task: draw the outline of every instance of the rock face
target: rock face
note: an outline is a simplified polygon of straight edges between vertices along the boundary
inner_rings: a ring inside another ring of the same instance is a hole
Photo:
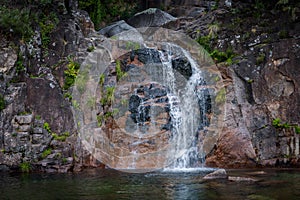
[[[226,97],[218,100],[226,102],[226,114],[224,118],[223,128],[218,130],[217,140],[212,151],[206,154],[206,165],[225,168],[291,166],[299,166],[300,162],[299,128],[300,124],[300,69],[300,48],[299,3],[293,12],[286,12],[266,4],[266,9],[262,11],[255,7],[251,1],[219,1],[219,6],[213,1],[160,1],[145,1],[145,7],[159,7],[163,4],[173,16],[158,9],[150,9],[137,14],[125,22],[121,21],[101,30],[100,34],[110,37],[121,32],[138,27],[169,27],[185,33],[194,39],[210,35],[209,47],[224,52],[231,48],[235,54],[234,62],[218,63],[218,69],[222,74]],[[74,62],[83,63],[90,50],[106,41],[98,34],[94,32],[94,27],[86,12],[77,10],[77,1],[64,1],[63,10],[58,10],[59,22],[49,37],[50,42],[46,48],[42,46],[41,31],[37,29],[33,38],[28,44],[18,41],[19,50],[9,42],[8,36],[0,34],[0,104],[0,149],[0,170],[19,169],[22,164],[30,163],[32,170],[55,172],[64,172],[78,170],[82,167],[105,167],[84,149],[78,136],[72,113],[72,102],[69,91],[63,90],[65,81],[65,70]],[[111,120],[111,116],[107,116],[104,128],[118,151],[126,155],[128,148],[141,152],[154,151],[166,144],[170,134],[171,125],[168,110],[170,106],[166,94],[167,88],[157,83],[144,83],[143,73],[154,75],[159,72],[153,68],[142,69],[143,64],[153,63],[158,65],[161,61],[157,51],[145,48],[132,51],[123,60],[122,69],[130,74],[125,81],[136,82],[135,88],[130,88],[124,83],[116,92],[116,97],[120,97],[125,94],[128,100],[128,108],[123,109],[121,98],[116,98],[116,108],[125,115],[116,114],[117,123]],[[136,131],[140,134],[147,134],[148,130],[160,132],[159,137],[149,138],[141,143],[136,143],[123,136],[124,132],[117,130],[117,125],[123,127],[126,132]],[[172,56],[172,67],[187,80],[192,74],[191,64],[183,57]],[[110,77],[105,84],[109,85],[117,82],[116,62],[112,68],[108,68]],[[114,114],[103,105],[99,105],[99,113]],[[57,9],[63,1],[54,1],[54,5]],[[149,121],[150,112],[154,117],[156,121]],[[152,164],[155,159],[149,159],[145,164]],[[155,106],[148,106],[155,100]],[[122,164],[127,167],[130,162]],[[158,126],[150,126],[154,122]],[[141,125],[138,129],[136,123]],[[107,160],[113,159],[107,156]]]

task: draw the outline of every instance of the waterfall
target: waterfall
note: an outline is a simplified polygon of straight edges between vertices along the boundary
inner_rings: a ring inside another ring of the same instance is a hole
[[[198,141],[198,130],[208,125],[206,117],[207,108],[206,101],[208,93],[203,90],[197,90],[197,86],[205,84],[200,70],[197,64],[187,51],[177,46],[175,49],[171,48],[169,44],[164,52],[160,51],[160,56],[163,66],[163,83],[169,90],[168,97],[170,105],[170,113],[172,124],[172,133],[174,137],[172,140],[174,147],[173,151],[170,151],[170,156],[174,154],[174,162],[165,169],[182,170],[199,167],[202,167],[204,162],[204,157],[201,146],[201,142]],[[175,70],[172,64],[172,50],[180,49],[182,56],[186,57],[191,66],[193,72],[187,81],[182,91],[180,91],[176,86]]]
[[[85,81],[78,81],[73,91],[74,113],[74,119],[80,132],[80,139],[87,150],[98,160],[111,168],[122,170],[131,170],[135,172],[150,171],[159,169],[172,170],[191,170],[203,167],[205,155],[212,149],[217,137],[217,129],[223,123],[218,123],[222,118],[224,100],[219,88],[214,86],[221,80],[219,72],[213,66],[212,61],[194,41],[179,33],[164,29],[141,29],[138,33],[127,32],[120,35],[118,40],[114,39],[103,41],[103,47],[97,46],[96,50],[90,53],[81,66],[80,73],[89,72],[89,78]],[[91,99],[97,100],[96,105],[92,107],[85,103]],[[108,88],[113,92],[110,98]],[[215,101],[218,94],[217,109]],[[120,78],[120,69],[124,75]],[[85,90],[78,90],[84,86]],[[104,78],[99,80],[99,75]]]

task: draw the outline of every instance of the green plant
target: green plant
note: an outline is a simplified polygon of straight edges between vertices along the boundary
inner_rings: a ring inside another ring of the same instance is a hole
[[[121,67],[121,63],[120,60],[117,60],[116,62],[116,66],[117,80],[118,81],[122,78],[127,75],[127,73],[122,71]]]
[[[93,46],[89,46],[87,49],[88,52],[93,52],[95,49],[95,47]]]
[[[104,120],[104,116],[102,115],[97,115],[97,126],[100,127],[102,126]]]
[[[212,51],[211,48],[210,41],[211,43],[211,37],[209,36],[202,36],[200,37],[196,40],[206,51],[210,53]]]
[[[3,95],[1,93],[0,96],[0,113],[4,108],[5,110],[5,100]]]
[[[105,75],[102,73],[100,76],[99,80],[99,84],[102,88],[103,87],[105,80]]]
[[[213,50],[210,54],[211,56],[216,62],[217,63],[225,62],[228,65],[232,65],[233,63],[233,58],[235,57],[235,53],[233,52],[232,48],[227,48],[225,52],[217,50]]]
[[[293,128],[296,134],[300,134],[300,127],[298,125],[292,124],[286,123],[288,122],[282,123],[281,120],[282,119],[276,118],[274,120],[273,118],[272,124],[275,128],[280,129],[288,129]]]
[[[51,14],[45,15],[44,14],[39,17],[39,24],[41,31],[42,47],[47,49],[48,46],[50,42],[50,35],[57,25],[59,21],[58,18],[54,12],[49,13]]]
[[[21,171],[26,173],[30,172],[31,166],[29,162],[22,162],[19,166],[21,170]]]
[[[50,148],[47,149],[43,151],[41,156],[43,160],[45,158],[52,153],[52,149]]]
[[[74,60],[75,59],[70,56],[66,59],[68,59],[67,69],[64,72],[65,78],[64,89],[67,90],[72,86],[73,86],[77,77],[79,71],[80,65],[79,63]]]
[[[70,101],[71,101],[73,97],[72,96],[69,92],[65,92],[67,93],[64,93],[64,98],[69,100]]]
[[[37,120],[41,120],[41,116],[39,115],[35,115],[35,119]]]
[[[216,23],[212,24],[211,23],[208,27],[209,32],[208,36],[211,38],[215,38],[217,34],[217,33],[220,29],[220,25]]]
[[[43,127],[48,133],[52,133],[49,123],[45,122],[43,125]]]
[[[65,141],[68,136],[69,138],[70,134],[69,132],[65,132],[61,135],[57,135],[56,133],[52,133],[52,137],[56,140],[61,141]]]
[[[107,105],[111,105],[114,101],[114,97],[115,87],[111,86],[110,87],[106,87],[105,89],[105,93],[104,94],[100,100],[100,104],[103,106]]]

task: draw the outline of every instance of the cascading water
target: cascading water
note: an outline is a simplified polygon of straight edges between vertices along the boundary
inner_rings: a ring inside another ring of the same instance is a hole
[[[170,152],[171,155],[175,155],[173,163],[165,169],[168,170],[186,170],[192,168],[202,167],[204,162],[204,158],[201,146],[201,141],[198,141],[197,131],[201,128],[207,126],[207,106],[208,102],[206,101],[208,93],[203,90],[198,90],[197,87],[204,84],[204,81],[199,68],[188,52],[181,48],[170,44],[166,44],[167,48],[164,52],[160,51],[160,56],[163,66],[163,84],[168,87],[169,91],[168,95],[170,106],[170,113],[172,124],[172,132],[174,136],[173,141],[175,144],[173,151]],[[188,79],[184,88],[179,89],[176,86],[175,70],[172,64],[172,58],[174,51],[178,54],[178,49],[180,54],[186,58],[190,64],[193,73]],[[175,158],[179,155],[182,155],[178,158]]]

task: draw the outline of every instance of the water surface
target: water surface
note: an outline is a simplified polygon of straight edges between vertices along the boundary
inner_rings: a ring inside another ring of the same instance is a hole
[[[170,171],[164,171],[139,174],[133,174],[106,169],[102,170],[96,169],[91,169],[79,173],[61,174],[45,174],[33,173],[29,174],[11,173],[0,173],[0,199],[28,199],[32,200],[65,199],[133,199],[206,199],[230,200],[235,199],[263,200],[282,199],[286,200],[300,199],[300,170],[292,169],[270,170],[228,170],[228,175],[234,177],[250,177],[257,181],[240,181],[218,180],[203,180],[203,176],[211,170],[178,172]]]

